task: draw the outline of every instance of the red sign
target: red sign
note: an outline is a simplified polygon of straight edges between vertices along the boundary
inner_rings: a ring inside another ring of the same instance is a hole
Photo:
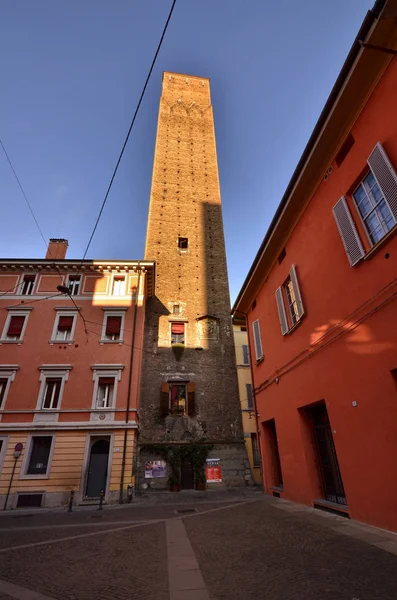
[[[222,476],[221,472],[220,459],[207,459],[206,464],[206,479],[207,483],[218,483],[222,482]]]

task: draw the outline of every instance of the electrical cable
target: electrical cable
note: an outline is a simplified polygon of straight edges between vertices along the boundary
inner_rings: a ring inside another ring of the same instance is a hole
[[[58,292],[58,293],[48,296],[34,300],[25,303],[25,301],[14,305],[9,305],[8,307],[4,307],[0,308],[0,312],[2,310],[12,310],[16,308],[21,306],[24,307],[30,307],[30,305],[34,303],[39,302],[61,296],[64,295]]]
[[[51,252],[48,248],[47,242],[45,238],[42,230],[39,224],[32,207],[25,192],[20,180],[7,151],[2,140],[0,138],[0,145],[1,145],[7,160],[15,178],[23,196],[33,219],[35,223],[41,237],[47,249],[47,252],[52,260],[53,258]],[[54,266],[58,273],[63,284],[63,278],[59,270],[59,269],[54,262]]]
[[[39,224],[34,213],[31,205],[23,188],[19,178],[14,168],[10,158],[4,145],[0,138],[0,145],[1,145],[7,160],[13,173],[16,180],[30,212],[33,218],[37,228],[45,244],[47,247],[47,243],[44,236]]]
[[[166,33],[177,0],[173,0],[165,25],[147,76],[136,108],[114,170],[103,201],[83,256],[79,269],[80,270],[85,259],[94,236],[104,209],[112,186],[120,164],[139,110],[154,67]],[[0,143],[13,173],[40,234],[47,248],[47,243],[34,212],[20,181],[9,156],[3,143],[0,138]],[[84,316],[79,312],[84,324],[84,327],[88,341],[87,329]],[[57,271],[63,284],[64,280],[55,262],[53,265]],[[76,307],[76,305],[70,294],[68,295]]]
[[[17,283],[17,284],[13,286],[13,287],[8,290],[5,290],[7,291],[1,293],[0,296],[1,297],[6,295],[9,294],[18,287],[19,287],[20,283]]]
[[[70,292],[69,292],[68,296],[76,308],[78,313],[80,316],[83,322],[85,334],[86,336],[86,340],[87,344],[89,342],[88,337],[88,332],[86,324],[86,321],[80,309],[75,302]]]
[[[159,42],[149,71],[136,108],[123,145],[109,184],[95,223],[83,256],[80,268],[85,259],[99,223],[101,217],[117,172],[126,147],[139,110],[148,84],[167,29],[177,0],[173,0],[173,2],[170,10]]]

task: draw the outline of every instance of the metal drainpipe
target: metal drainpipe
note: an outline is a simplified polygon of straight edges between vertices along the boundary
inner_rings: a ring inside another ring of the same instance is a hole
[[[261,437],[261,432],[260,427],[258,421],[258,414],[257,409],[255,389],[254,380],[253,366],[251,352],[250,353],[250,366],[252,385],[252,391],[256,429],[258,444],[258,448],[260,453],[261,459],[261,472],[263,487],[265,490],[265,481],[263,465],[261,448],[262,444]],[[236,310],[235,313],[240,313],[244,315],[245,321],[247,328],[247,333],[248,341],[249,343],[248,320],[247,314],[240,310]]]
[[[136,297],[134,311],[131,345],[128,385],[127,398],[126,417],[125,422],[128,425],[129,419],[131,396],[132,376],[133,370],[134,346],[136,328],[137,312],[139,298],[141,272],[140,266],[140,262],[138,262],[138,277]],[[126,459],[127,445],[127,438],[128,430],[126,426],[124,433],[124,439],[122,463],[119,497],[119,503],[123,505],[123,488]]]

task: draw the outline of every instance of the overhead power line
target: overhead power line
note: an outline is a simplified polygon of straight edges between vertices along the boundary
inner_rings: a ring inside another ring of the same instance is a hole
[[[16,180],[30,212],[45,246],[47,247],[47,242],[30,203],[22,185],[17,173],[15,169],[8,153],[1,139],[0,140],[0,145],[1,145],[7,160],[13,173]],[[54,266],[58,273],[60,277],[63,283],[63,278],[58,268],[54,262]],[[47,248],[47,251],[52,259],[53,258],[50,251]]]
[[[149,71],[136,108],[123,145],[115,167],[109,184],[95,223],[93,230],[91,234],[83,256],[82,261],[85,259],[96,231],[105,206],[118,169],[127,144],[139,110],[150,78],[158,55],[164,38],[173,12],[177,0],[173,0],[173,2],[158,45]]]
[[[19,178],[15,170],[10,158],[4,145],[0,138],[0,143],[4,152],[4,153],[12,171],[20,189],[25,200],[29,210],[34,220],[38,230],[43,240],[45,245],[47,245],[47,243],[39,224],[37,220],[31,205],[23,188]]]

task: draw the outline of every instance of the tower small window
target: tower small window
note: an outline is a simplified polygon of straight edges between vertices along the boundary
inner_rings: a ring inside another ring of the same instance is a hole
[[[178,249],[182,251],[187,251],[188,249],[188,238],[184,237],[179,237],[178,240]]]
[[[180,314],[180,305],[178,304],[174,304],[173,307],[173,314],[178,315]]]
[[[184,323],[171,323],[171,344],[184,344],[185,342],[185,327]]]
[[[187,407],[187,401],[186,384],[170,384],[170,414],[185,414]]]

